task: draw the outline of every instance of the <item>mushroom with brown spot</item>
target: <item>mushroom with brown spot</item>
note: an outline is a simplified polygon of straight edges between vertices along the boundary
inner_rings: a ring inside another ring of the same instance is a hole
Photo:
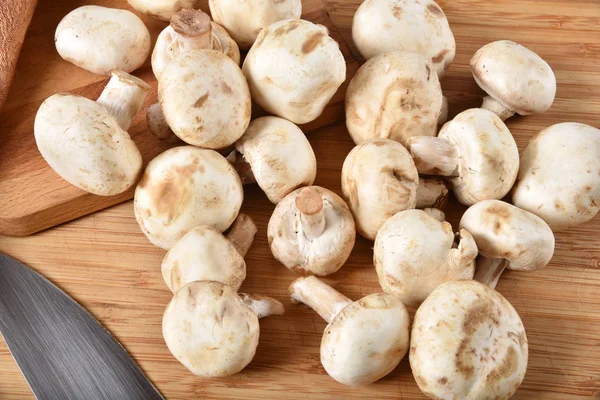
[[[141,13],[164,21],[170,21],[176,13],[182,10],[192,10],[194,6],[199,0],[127,0],[130,5],[136,10]]]

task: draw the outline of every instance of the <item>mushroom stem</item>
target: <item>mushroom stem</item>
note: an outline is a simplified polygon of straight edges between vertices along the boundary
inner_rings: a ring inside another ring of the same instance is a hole
[[[498,115],[499,118],[503,121],[513,116],[515,112],[507,108],[491,96],[486,96],[483,100],[482,108],[493,112]]]
[[[458,155],[455,146],[447,140],[436,137],[424,136],[415,136],[408,139],[408,147],[419,173],[427,175],[452,176],[458,176]]]
[[[455,237],[455,248],[451,249],[448,255],[448,263],[455,269],[459,269],[464,270],[467,265],[471,265],[478,255],[478,249],[475,241],[472,235],[466,229],[461,229]]]
[[[158,139],[162,141],[174,142],[180,140],[173,132],[170,128],[166,120],[163,112],[161,107],[159,103],[155,103],[147,109],[146,119],[148,128],[151,134]]]
[[[438,118],[438,126],[442,126],[443,124],[447,122],[448,118],[449,109],[448,108],[448,100],[446,96],[442,96],[442,105],[441,112]]]
[[[177,35],[174,34],[173,41],[169,47],[178,46],[180,51],[186,51],[192,49],[212,49],[215,42],[220,44],[218,41],[213,39],[213,35],[210,17],[204,11],[191,9],[192,10],[183,10],[175,14],[170,21],[170,26]]]
[[[234,223],[227,237],[242,257],[246,257],[245,256],[252,244],[255,236],[257,232],[257,228],[253,220],[246,214],[240,213]]]
[[[303,303],[307,305],[315,311],[325,320],[330,324],[337,314],[353,302],[348,298],[314,276],[310,276],[296,279],[289,287],[292,302],[299,303]]]
[[[285,309],[282,303],[272,298],[266,296],[246,294],[247,293],[240,293],[239,296],[243,303],[248,307],[256,314],[259,319],[273,315],[285,315]]]
[[[117,121],[119,125],[123,130],[127,131],[131,124],[132,120],[142,107],[147,94],[151,89],[149,85],[140,79],[123,71],[113,70],[111,73],[111,78],[98,99],[97,102],[105,107],[108,111]]]
[[[446,218],[445,217],[445,213],[442,211],[436,208],[426,208],[422,210],[426,213],[426,214],[435,219],[441,222],[444,222]]]
[[[247,162],[242,154],[236,150],[233,150],[226,158],[229,162],[234,168],[237,172],[241,180],[244,185],[257,183],[252,170],[251,165]]]
[[[295,204],[299,212],[300,221],[303,232],[307,239],[312,240],[320,236],[323,232],[325,228],[325,215],[323,205],[323,200],[321,194],[313,188],[307,187],[301,190],[295,200]]]
[[[507,266],[509,262],[505,259],[483,257],[485,256],[479,256],[476,263],[476,271],[473,279],[490,287],[495,289],[500,277]]]
[[[425,178],[420,177],[417,192],[417,201],[416,208],[420,209],[429,208],[433,208],[442,209],[446,207],[449,192],[448,187],[445,181],[441,179]]]

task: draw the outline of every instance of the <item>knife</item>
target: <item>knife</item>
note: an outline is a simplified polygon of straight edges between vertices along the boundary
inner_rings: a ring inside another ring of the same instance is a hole
[[[0,331],[12,355],[37,399],[44,400],[80,399],[93,400],[143,400],[164,399],[125,350],[101,324],[81,306],[60,289],[45,278],[20,262],[0,253]]]

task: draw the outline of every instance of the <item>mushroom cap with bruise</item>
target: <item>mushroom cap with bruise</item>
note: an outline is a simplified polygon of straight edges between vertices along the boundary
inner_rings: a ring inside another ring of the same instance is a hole
[[[153,244],[164,249],[169,249],[190,230],[199,225],[207,225],[221,232],[225,231],[237,217],[243,200],[243,190],[241,181],[237,173],[224,157],[215,151],[188,146],[181,146],[166,151],[151,161],[148,165],[135,191],[134,208],[136,218],[142,230]]]
[[[250,165],[256,181],[272,203],[276,204],[292,191],[300,187],[312,185],[316,177],[317,165],[315,154],[305,134],[293,123],[281,118],[272,116],[259,118],[251,122],[247,130],[236,144],[236,148]]]
[[[560,123],[543,130],[529,142],[528,146],[521,152],[521,165],[516,185],[512,194],[513,203],[518,207],[528,211],[544,219],[555,232],[584,223],[594,218],[600,209],[600,130],[588,125],[577,123]]]
[[[259,324],[257,315],[244,304],[234,289],[219,282],[205,281],[195,281],[184,286],[175,293],[164,314],[162,323],[163,335],[168,348],[175,358],[194,374],[203,377],[226,377],[239,372],[251,362],[255,354],[259,338]]]
[[[130,5],[139,12],[164,21],[170,21],[171,17],[179,11],[185,9],[192,9],[194,5],[199,1],[197,0],[127,0]]]
[[[438,77],[430,61],[420,54],[403,51],[396,51],[389,53],[381,54],[370,59],[359,69],[349,85],[346,96],[346,125],[351,136],[356,144],[360,144],[371,138],[389,138],[406,145],[407,139],[413,136],[436,136],[438,121],[442,106],[442,92]]]
[[[448,282],[435,289],[416,312],[412,328],[409,360],[414,377],[421,390],[429,397],[437,399],[508,399],[517,391],[525,376],[528,360],[528,343],[524,327],[518,314],[509,302],[500,294],[487,286],[472,280]]]
[[[461,240],[457,247],[455,243],[455,235],[449,222],[441,222],[421,210],[406,210],[398,213],[386,221],[377,234],[374,247],[374,262],[381,287],[385,292],[397,296],[406,306],[417,307],[440,284],[453,280],[472,279],[475,271],[475,259],[478,253],[476,244],[469,232],[463,229],[460,234]]]
[[[218,149],[229,146],[240,138],[248,126],[251,114],[251,100],[247,83],[238,65],[230,58],[220,52],[212,50],[189,50],[179,55],[163,69],[159,83],[159,98],[167,123],[176,135],[188,144],[205,148]]]
[[[523,46],[509,40],[502,40],[487,44],[477,51],[470,61],[471,70],[476,81],[482,89],[508,109],[522,115],[545,112],[550,108],[554,100],[556,92],[556,78],[550,66],[540,56]]]
[[[410,321],[408,312],[400,300],[390,294],[376,293],[367,296],[351,304],[342,310],[326,328],[322,338],[320,351],[322,364],[328,374],[340,383],[353,386],[367,385],[382,378],[391,372],[400,362],[407,352],[409,345],[409,331]]]
[[[417,200],[417,190],[419,179],[418,173],[413,160],[406,148],[399,143],[389,139],[370,139],[352,150],[345,159],[342,169],[342,188],[343,194],[355,218],[358,232],[364,237],[370,240],[374,240],[378,230],[388,218],[400,211],[415,208]]]
[[[454,58],[456,50],[455,40],[447,19],[444,13],[437,3],[432,0],[415,1],[411,0],[371,0],[363,2],[354,15],[352,30],[353,41],[364,58],[369,59],[380,54],[401,50],[414,52],[422,54],[432,62],[434,69],[441,78]]]
[[[501,258],[509,261],[507,268],[514,270],[529,271],[544,267],[549,263],[554,254],[555,240],[552,230],[542,219],[533,214],[501,201],[495,200],[486,200],[478,203],[470,207],[464,214],[460,222],[460,227],[469,231],[474,238],[481,255],[490,258]]]
[[[285,20],[274,23],[261,31],[255,43],[250,50],[243,64],[243,72],[247,79],[252,94],[252,98],[261,108],[270,113],[289,120],[297,124],[308,123],[319,117],[328,103],[346,78],[346,62],[337,42],[330,37],[326,27],[304,20]]]

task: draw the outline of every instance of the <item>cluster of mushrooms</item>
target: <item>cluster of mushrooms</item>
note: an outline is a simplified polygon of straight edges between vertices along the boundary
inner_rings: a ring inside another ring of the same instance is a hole
[[[54,94],[41,105],[34,124],[37,147],[50,166],[68,182],[90,193],[106,196],[120,194],[135,185],[134,216],[150,242],[168,251],[162,263],[163,278],[174,295],[163,316],[163,335],[170,352],[194,374],[208,378],[236,374],[252,360],[259,340],[259,318],[284,312],[283,304],[271,298],[237,293],[246,276],[245,256],[258,230],[250,217],[239,213],[244,196],[243,185],[256,183],[276,206],[268,225],[268,240],[274,257],[287,268],[304,276],[290,284],[291,300],[307,304],[328,322],[321,344],[321,362],[331,377],[346,385],[367,385],[389,374],[408,352],[413,375],[424,394],[437,399],[505,399],[515,394],[525,375],[529,348],[522,321],[510,303],[494,289],[504,269],[531,271],[546,266],[554,255],[554,233],[591,220],[600,208],[600,129],[577,123],[561,123],[542,130],[521,153],[504,121],[515,114],[528,115],[548,111],[555,97],[556,81],[551,67],[535,53],[512,41],[500,40],[479,48],[469,63],[477,84],[487,93],[481,108],[467,109],[446,123],[448,103],[439,82],[455,56],[455,41],[444,12],[433,0],[366,0],[356,12],[351,36],[366,61],[351,81],[346,96],[346,126],[356,146],[347,156],[341,173],[343,198],[323,187],[313,186],[318,165],[312,147],[298,125],[317,119],[347,76],[343,54],[325,27],[301,19],[301,0],[209,0],[212,17],[193,8],[195,0],[128,0],[137,11],[170,22],[157,39],[150,61],[158,82],[159,103],[147,108],[148,129],[158,138],[186,142],[152,159],[142,174],[142,156],[127,132],[133,118],[141,109],[150,86],[129,73],[143,64],[151,51],[150,33],[140,19],[129,11],[93,6],[80,7],[67,15],[56,29],[56,48],[63,58],[92,72],[112,76],[97,101],[66,93]],[[354,246],[356,233],[374,242],[374,264],[383,292],[352,301],[316,277],[333,274],[344,265]],[[456,234],[442,212],[450,189],[459,202],[468,206]],[[271,115],[251,120],[252,102]],[[417,309],[411,329],[408,307]],[[240,49],[249,50],[240,69]],[[509,194],[513,204],[502,201]]]

